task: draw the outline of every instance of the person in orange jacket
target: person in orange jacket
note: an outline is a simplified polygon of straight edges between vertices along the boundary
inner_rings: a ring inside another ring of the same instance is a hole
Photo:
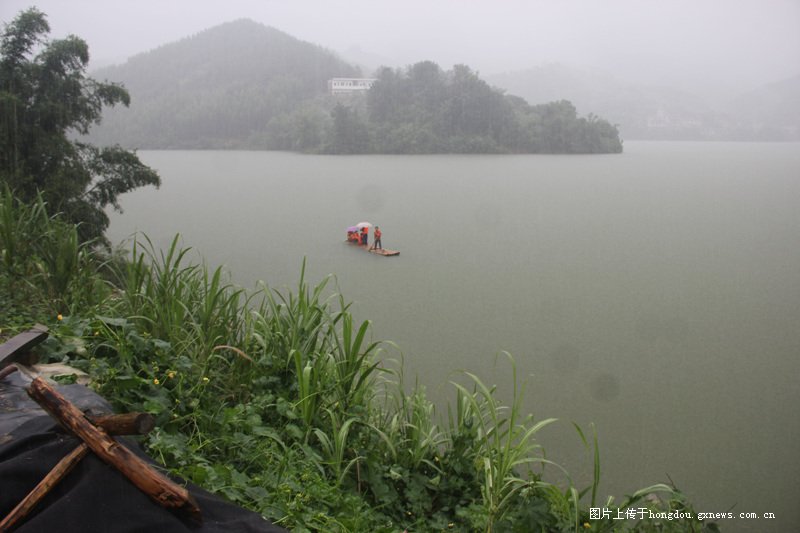
[[[367,247],[368,243],[368,227],[364,226],[361,230],[361,244]]]
[[[379,227],[375,225],[374,235],[374,239],[373,246],[369,249],[382,249],[382,245],[381,240],[382,233]]]

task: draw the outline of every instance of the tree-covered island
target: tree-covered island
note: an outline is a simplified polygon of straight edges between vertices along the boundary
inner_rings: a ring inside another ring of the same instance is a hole
[[[128,59],[126,63],[96,71],[95,76],[121,81],[132,96],[132,107],[105,110],[102,124],[93,129],[92,139],[100,144],[117,143],[129,148],[156,149],[234,149],[277,150],[337,154],[374,153],[410,154],[429,153],[620,153],[623,147],[616,127],[596,116],[579,117],[574,106],[565,100],[535,106],[489,85],[467,66],[458,64],[448,71],[427,60],[401,69],[381,68],[375,75],[376,81],[364,95],[334,95],[328,89],[329,79],[340,77],[362,77],[363,73],[328,50],[249,20],[236,20]]]
[[[321,150],[330,153],[617,153],[623,149],[616,127],[591,114],[586,118],[578,117],[575,107],[566,100],[532,106],[519,97],[506,95],[498,89],[492,88],[467,66],[458,64],[446,72],[432,61],[423,61],[405,69],[382,68],[361,106],[347,106],[337,102],[332,112],[333,123]]]

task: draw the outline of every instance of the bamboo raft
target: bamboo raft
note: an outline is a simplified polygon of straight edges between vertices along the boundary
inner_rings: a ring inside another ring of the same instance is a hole
[[[383,256],[396,256],[400,254],[400,252],[395,250],[383,249],[369,249],[368,251],[371,253]]]
[[[397,256],[401,253],[397,250],[383,249],[374,249],[367,245],[363,245],[358,243],[347,241],[347,243],[353,246],[356,246],[369,252],[381,256]]]

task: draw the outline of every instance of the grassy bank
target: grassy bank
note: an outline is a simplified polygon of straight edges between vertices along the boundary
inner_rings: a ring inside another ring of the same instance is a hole
[[[594,460],[593,482],[588,487],[575,487],[568,472],[548,460],[535,437],[555,420],[535,420],[521,410],[525,384],[517,375],[511,355],[497,361],[513,374],[514,391],[510,405],[501,404],[492,386],[470,372],[453,382],[453,400],[443,413],[437,413],[422,387],[406,380],[401,362],[390,359],[389,343],[372,340],[370,322],[355,322],[346,299],[335,292],[331,278],[309,284],[302,266],[295,289],[246,291],[229,283],[223,270],[208,268],[175,238],[168,250],[157,250],[143,235],[123,254],[103,253],[78,240],[75,228],[50,215],[44,203],[20,204],[6,190],[0,198],[0,336],[7,337],[38,322],[50,325],[52,335],[41,349],[43,360],[66,363],[90,374],[93,387],[120,411],[147,411],[157,417],[157,429],[141,442],[150,454],[173,472],[295,531],[492,531],[496,532],[569,531],[715,531],[716,526],[689,518],[657,518],[678,511],[696,516],[683,495],[672,486],[657,483],[616,502],[597,493],[601,473],[599,447],[592,428],[575,431]],[[608,518],[593,518],[591,509],[608,509]],[[625,521],[616,519],[632,509],[638,512]]]

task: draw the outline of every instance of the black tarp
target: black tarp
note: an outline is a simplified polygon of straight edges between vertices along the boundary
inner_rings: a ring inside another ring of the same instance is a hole
[[[117,470],[89,453],[32,511],[14,530],[23,533],[73,533],[173,532],[216,533],[228,532],[257,533],[277,533],[286,531],[268,522],[256,513],[243,509],[191,484],[186,487],[199,504],[203,518],[202,524],[195,526],[175,512],[162,508],[137,488]],[[27,397],[24,388],[30,380],[16,372],[0,382],[0,518],[6,516],[62,458],[78,446],[79,440],[66,432],[34,402]],[[110,407],[101,397],[81,385],[57,386],[60,392],[80,409],[94,414],[109,413]],[[151,464],[155,464],[132,439],[117,437],[118,441]]]

